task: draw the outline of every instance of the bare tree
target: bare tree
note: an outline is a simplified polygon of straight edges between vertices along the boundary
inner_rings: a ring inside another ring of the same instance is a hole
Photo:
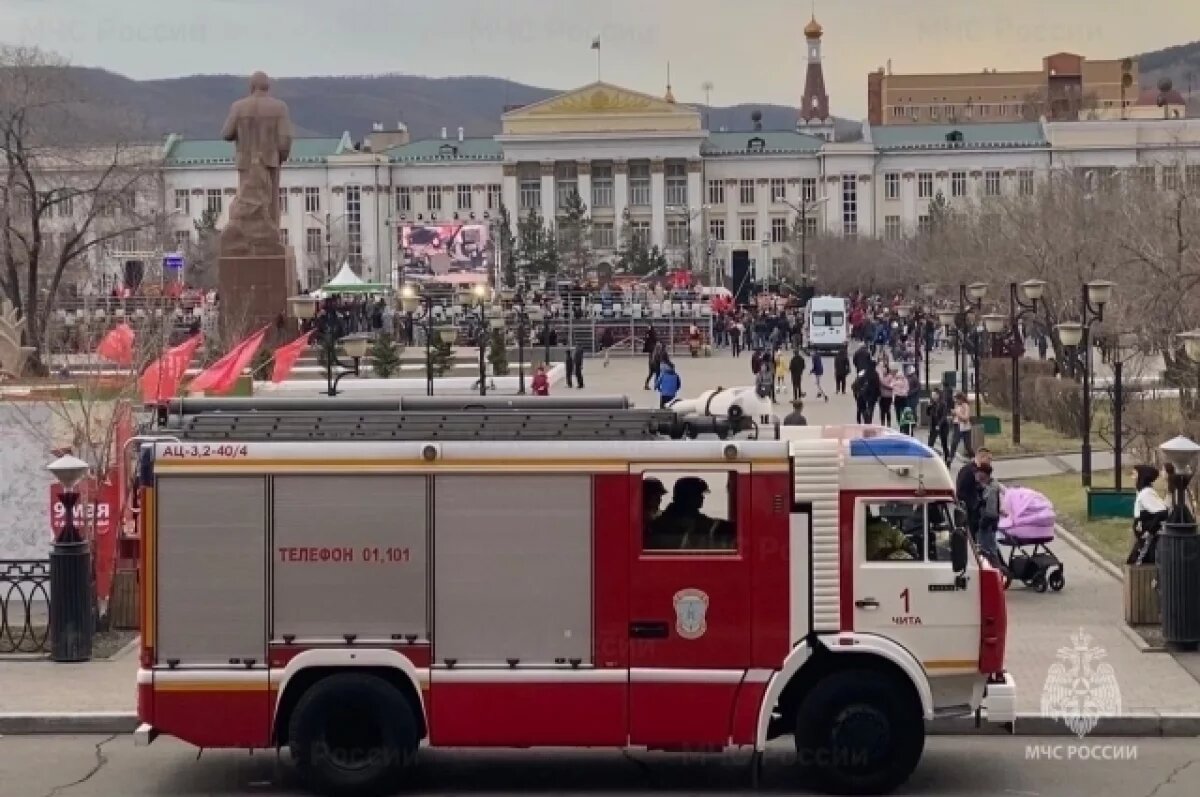
[[[79,109],[85,104],[61,61],[36,49],[0,47],[0,154],[4,159],[0,176],[0,288],[25,320],[26,344],[36,349],[27,366],[36,372],[46,373],[46,329],[62,287],[88,279],[88,264],[105,249],[136,239],[137,234],[156,222],[157,197],[146,203],[144,195],[158,189],[157,148],[117,142],[106,146],[75,144],[63,134],[87,116]]]

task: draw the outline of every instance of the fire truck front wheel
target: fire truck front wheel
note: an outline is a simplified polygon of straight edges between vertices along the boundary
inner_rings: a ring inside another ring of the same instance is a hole
[[[316,682],[300,698],[291,717],[289,738],[291,754],[304,780],[322,794],[359,796],[385,794],[395,785],[401,770],[414,759],[419,741],[418,725],[409,702],[397,689],[381,678],[372,674],[338,673]]]
[[[863,669],[831,673],[813,687],[800,704],[796,718],[795,741],[800,768],[814,779],[816,786],[828,793],[858,795],[887,793],[902,785],[915,769],[923,751],[925,732],[920,706],[910,685],[893,676]]]

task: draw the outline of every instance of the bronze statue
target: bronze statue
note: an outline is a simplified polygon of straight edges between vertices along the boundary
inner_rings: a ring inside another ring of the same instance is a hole
[[[266,74],[260,71],[250,77],[250,95],[233,103],[222,131],[222,138],[235,143],[238,178],[237,195],[230,209],[229,219],[221,237],[221,256],[279,255],[283,253],[280,237],[280,208],[279,199],[280,169],[289,156],[292,142],[292,129],[287,105],[282,101],[268,95],[270,82]]]

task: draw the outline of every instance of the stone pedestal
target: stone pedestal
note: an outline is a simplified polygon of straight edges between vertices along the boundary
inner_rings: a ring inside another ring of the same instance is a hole
[[[243,336],[265,325],[270,325],[274,328],[279,317],[287,315],[287,300],[292,292],[294,268],[289,253],[275,255],[221,256],[218,265],[218,289],[220,301],[220,319],[222,334],[226,336]]]

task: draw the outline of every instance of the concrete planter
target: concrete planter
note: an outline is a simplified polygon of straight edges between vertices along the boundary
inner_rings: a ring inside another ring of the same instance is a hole
[[[1127,518],[1132,519],[1134,502],[1136,495],[1135,491],[1126,489],[1118,490],[1107,488],[1088,488],[1087,493],[1087,516],[1089,520],[1115,518]]]

